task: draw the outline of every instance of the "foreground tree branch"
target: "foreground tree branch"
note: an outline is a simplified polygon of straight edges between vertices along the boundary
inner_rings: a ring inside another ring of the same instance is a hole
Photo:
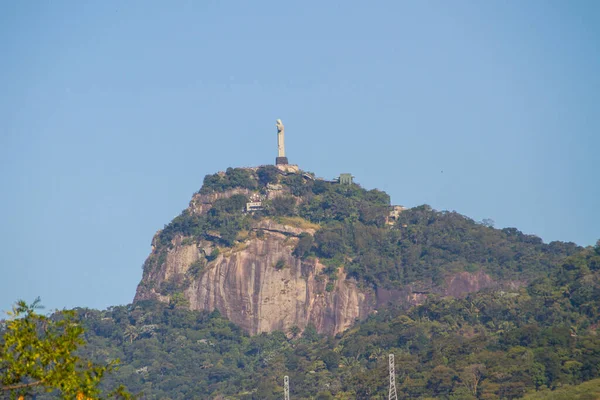
[[[49,317],[35,313],[39,306],[39,298],[29,305],[23,301],[18,301],[9,313],[10,319],[6,322],[0,338],[0,391],[23,397],[38,388],[59,393],[63,399],[83,399],[90,400],[102,398],[99,385],[104,375],[116,368],[118,360],[107,365],[98,365],[83,359],[76,355],[76,350],[85,343],[83,336],[84,330],[77,318],[75,311],[67,310],[55,313]],[[112,398],[131,399],[132,397],[124,388],[120,387],[107,396]]]
[[[0,390],[4,391],[17,390],[41,385],[45,384],[41,381],[35,381],[37,382],[33,382],[24,384],[18,384],[0,387]]]

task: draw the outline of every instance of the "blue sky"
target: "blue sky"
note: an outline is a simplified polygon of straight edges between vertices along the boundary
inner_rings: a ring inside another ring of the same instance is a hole
[[[206,174],[231,167],[273,163],[276,156],[275,119],[281,118],[286,126],[286,149],[290,161],[327,179],[349,171],[363,187],[387,190],[395,204],[414,206],[426,203],[439,210],[455,210],[476,220],[492,218],[498,227],[513,226],[549,241],[560,240],[591,246],[600,236],[599,186],[600,110],[600,3],[593,1],[328,1],[277,2],[273,1],[104,1],[88,2],[49,0],[34,2],[2,2],[0,12],[0,310],[7,310],[18,297],[30,301],[38,295],[49,309],[80,306],[100,308],[131,302],[153,234],[184,209]]]

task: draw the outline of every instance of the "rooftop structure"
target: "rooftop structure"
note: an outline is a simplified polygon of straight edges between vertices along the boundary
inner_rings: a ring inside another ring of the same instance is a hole
[[[338,182],[341,184],[346,185],[350,185],[353,183],[353,179],[354,177],[349,173],[341,173],[338,179]]]

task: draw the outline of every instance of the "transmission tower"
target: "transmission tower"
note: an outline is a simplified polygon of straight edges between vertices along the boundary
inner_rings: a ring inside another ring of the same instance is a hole
[[[284,376],[284,400],[290,400],[289,389],[289,376]]]
[[[398,399],[396,390],[395,379],[395,365],[394,354],[389,354],[389,400],[396,400]]]

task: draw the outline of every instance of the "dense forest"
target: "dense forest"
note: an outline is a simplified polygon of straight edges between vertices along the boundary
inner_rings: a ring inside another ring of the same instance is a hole
[[[595,247],[583,249],[568,257],[551,273],[514,292],[491,290],[472,294],[462,299],[431,297],[422,305],[406,310],[392,308],[382,309],[348,331],[335,337],[323,337],[310,327],[302,333],[295,329],[250,337],[215,312],[210,313],[189,311],[174,302],[167,304],[144,302],[102,311],[83,309],[77,310],[87,328],[85,354],[101,363],[118,358],[123,362],[120,371],[108,378],[107,385],[124,384],[132,391],[144,393],[144,398],[161,399],[277,399],[282,397],[283,375],[290,375],[292,397],[298,399],[387,399],[387,354],[395,354],[399,398],[444,399],[509,399],[522,397],[568,399],[596,399],[600,388],[600,337],[597,333],[600,316],[600,243]]]
[[[317,228],[314,235],[301,234],[292,253],[300,259],[317,258],[327,266],[322,273],[335,280],[340,267],[360,285],[370,288],[398,289],[409,283],[423,288],[429,295],[423,304],[407,309],[389,304],[335,337],[321,335],[310,325],[303,331],[294,325],[289,331],[250,336],[216,312],[190,311],[177,286],[160,288],[171,297],[169,303],[142,301],[105,310],[76,309],[86,331],[82,355],[100,364],[121,360],[118,372],[106,376],[103,384],[108,388],[122,384],[145,399],[215,399],[262,400],[283,398],[283,375],[289,375],[292,399],[386,399],[388,392],[388,354],[395,354],[398,395],[402,399],[442,399],[453,400],[535,398],[596,400],[600,393],[600,240],[595,247],[582,248],[572,243],[554,242],[547,244],[534,235],[527,235],[514,228],[496,229],[489,223],[477,222],[455,212],[439,212],[426,205],[403,211],[397,218],[390,220],[390,198],[386,193],[314,178],[310,173],[285,174],[273,167],[253,169],[229,169],[224,173],[208,175],[197,195],[209,195],[237,188],[262,196],[275,184],[284,188],[279,196],[264,200],[262,209],[252,213],[243,212],[250,196],[238,193],[216,199],[207,213],[198,214],[186,209],[155,237],[156,252],[145,262],[144,269],[160,268],[178,236],[188,242],[213,241],[215,251],[189,270],[198,276],[221,249],[228,249],[245,240],[255,223],[263,218],[303,221]],[[443,297],[428,289],[443,286],[448,274],[481,271],[500,281],[517,282],[513,286],[489,289],[460,298]],[[37,398],[51,398],[51,393]]]

